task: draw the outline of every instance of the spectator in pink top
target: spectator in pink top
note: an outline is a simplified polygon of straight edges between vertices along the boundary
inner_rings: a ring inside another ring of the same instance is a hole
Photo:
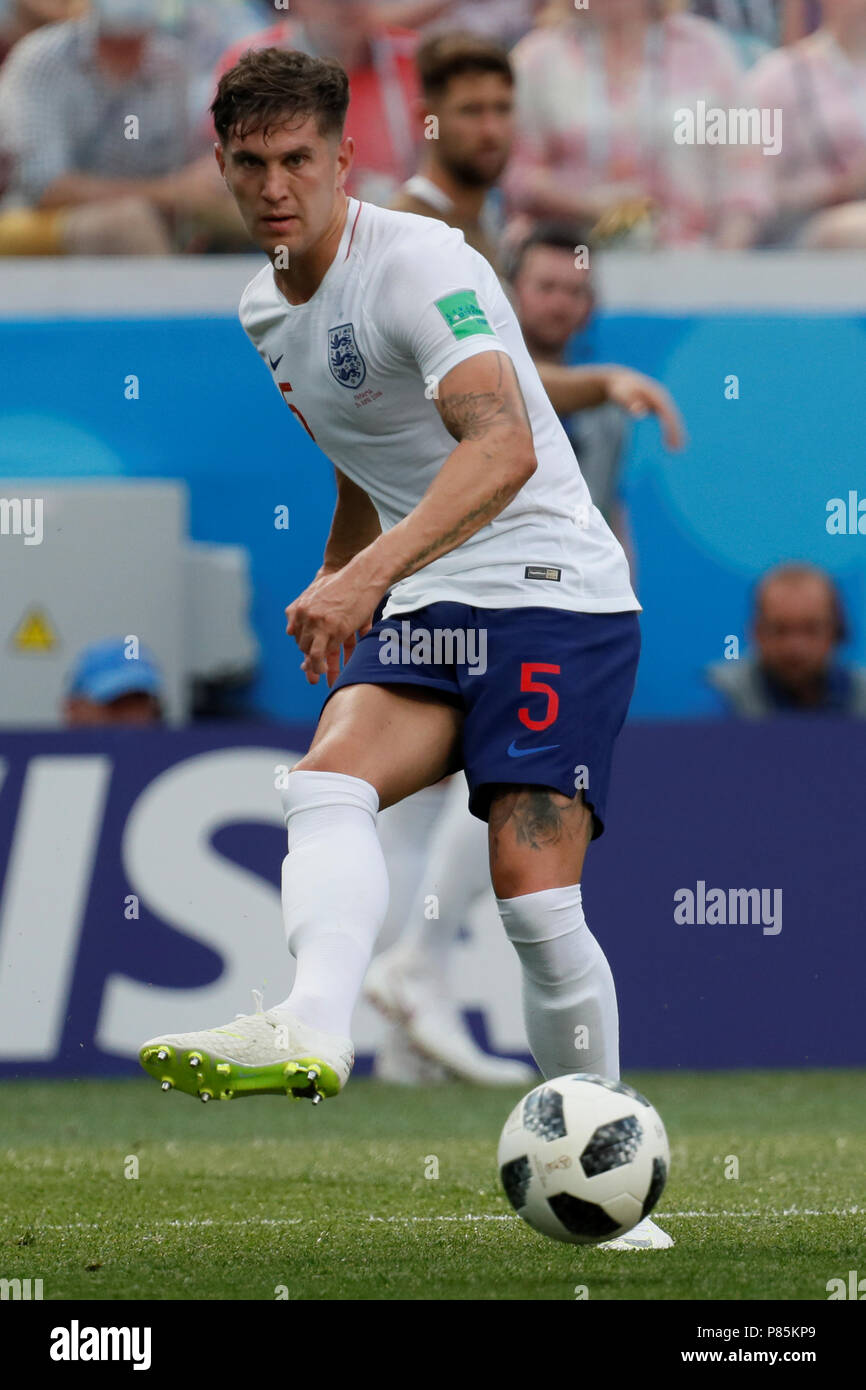
[[[413,104],[419,92],[414,60],[418,37],[410,31],[381,25],[375,4],[368,0],[292,0],[291,15],[232,46],[218,63],[216,77],[222,76],[249,48],[281,47],[294,48],[313,56],[336,59],[347,71],[352,89],[346,131],[355,141],[355,160],[346,191],[362,200],[386,206],[399,186],[414,172],[417,155]]]
[[[518,44],[512,55],[518,78],[518,137],[506,187],[512,210],[534,219],[576,219],[593,222],[597,239],[625,238],[632,246],[673,246],[710,242],[731,248],[750,244],[767,202],[761,150],[743,145],[680,144],[674,138],[677,111],[705,106],[727,110],[739,106],[744,75],[732,43],[718,25],[687,13],[676,13],[662,0],[607,0],[580,11],[564,3],[559,21],[533,31]]]
[[[762,238],[766,244],[835,248],[866,248],[866,0],[822,0],[822,26],[812,35],[761,60],[749,77],[747,104],[781,108],[783,136],[780,156],[769,161],[776,212],[764,225]]]

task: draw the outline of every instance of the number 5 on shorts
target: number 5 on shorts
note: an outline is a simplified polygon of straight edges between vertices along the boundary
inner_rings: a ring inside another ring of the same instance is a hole
[[[561,674],[561,666],[541,663],[521,663],[521,691],[537,694],[545,694],[547,698],[547,709],[543,719],[537,720],[531,718],[528,706],[521,707],[518,712],[521,723],[527,728],[533,731],[542,731],[554,723],[558,717],[559,703],[558,693],[547,683],[533,678],[536,673],[551,674]]]

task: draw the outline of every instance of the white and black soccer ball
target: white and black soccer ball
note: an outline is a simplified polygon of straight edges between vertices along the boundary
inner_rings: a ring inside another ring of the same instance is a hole
[[[507,1197],[517,1212],[534,1230],[558,1240],[578,1244],[596,1244],[626,1233],[653,1210],[665,1186],[670,1164],[669,1146],[663,1122],[650,1102],[628,1085],[588,1073],[574,1073],[543,1082],[521,1100],[504,1125],[498,1148],[498,1165]]]

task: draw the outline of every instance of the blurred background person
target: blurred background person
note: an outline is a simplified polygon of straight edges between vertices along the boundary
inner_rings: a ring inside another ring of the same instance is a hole
[[[247,242],[217,170],[211,148],[190,136],[189,76],[181,42],[158,31],[158,0],[94,0],[89,14],[41,29],[18,42],[0,72],[0,142],[11,170],[0,212],[0,254],[164,254],[181,249],[207,249],[211,235]]]
[[[588,333],[597,305],[593,274],[589,263],[594,254],[587,230],[576,226],[569,229],[557,224],[541,224],[520,244],[508,264],[512,299],[528,349],[537,365],[545,362],[564,364],[568,347],[580,350],[576,340]],[[628,415],[610,399],[592,407],[571,413],[562,420],[593,501],[625,549],[635,583],[634,557],[621,492],[621,480],[631,435]],[[586,264],[576,264],[575,248],[587,247]]]
[[[428,128],[429,117],[435,117],[435,138],[423,140],[420,173],[407,181],[390,204],[393,208],[439,219],[462,230],[465,239],[501,273],[504,264],[493,199],[515,142],[514,81],[510,58],[503,46],[469,33],[451,32],[432,36],[420,45],[416,58],[421,92],[415,104],[415,118],[419,128]],[[663,388],[649,378],[621,367],[570,367],[550,357],[539,357],[536,362],[543,384],[557,412],[563,415],[611,402],[640,419],[651,412],[659,417],[669,449],[682,446],[682,429],[676,408]]]
[[[88,6],[88,0],[9,0],[0,6],[0,66],[16,42],[37,28],[77,17],[85,12]]]
[[[91,644],[79,654],[68,676],[62,710],[64,725],[69,728],[101,726],[154,726],[162,723],[162,677],[154,656],[146,647],[139,644],[135,655],[129,639],[117,638]]]
[[[424,130],[418,171],[403,185],[389,205],[396,210],[437,218],[462,231],[468,244],[478,251],[501,273],[500,240],[502,227],[494,195],[509,158],[514,137],[514,75],[507,52],[500,43],[469,33],[451,33],[426,40],[417,51],[417,63],[420,91],[414,113],[417,124]]]
[[[496,40],[507,47],[513,46],[532,27],[534,16],[540,7],[542,0],[381,0],[376,9],[388,22],[421,29],[427,34],[445,29],[467,31]]]
[[[725,109],[739,106],[743,70],[731,40],[718,25],[693,15],[675,12],[670,0],[609,0],[579,12],[562,0],[557,23],[542,23],[517,45],[512,55],[517,75],[517,141],[505,185],[512,212],[532,219],[589,221],[597,238],[624,239],[633,247],[672,246],[712,243],[731,249],[749,245],[767,202],[759,149],[675,143],[673,113],[681,108],[694,109],[698,101]]]
[[[706,669],[707,680],[724,701],[725,712],[742,718],[759,719],[787,713],[834,714],[859,718],[866,718],[866,669],[844,665],[838,651],[848,639],[847,622],[841,598],[830,576],[814,565],[788,562],[773,569],[760,580],[755,591],[751,627],[756,654],[735,660],[717,662]]]
[[[413,112],[418,89],[414,58],[418,36],[408,28],[392,27],[380,20],[377,6],[369,0],[293,0],[291,12],[232,46],[218,62],[216,78],[233,66],[247,49],[273,46],[296,49],[317,57],[336,59],[347,70],[351,91],[346,129],[355,141],[354,163],[345,189],[351,196],[384,206],[414,167],[417,148]]]
[[[200,125],[208,116],[208,109],[213,97],[213,70],[226,49],[260,27],[269,15],[272,20],[275,7],[271,0],[264,3],[253,0],[158,0],[161,28],[179,39],[183,44],[189,83],[190,115],[193,122]]]
[[[758,63],[748,79],[746,104],[782,109],[784,137],[779,155],[767,161],[773,196],[773,215],[763,223],[762,238],[765,244],[828,248],[866,247],[866,0],[821,0],[822,27],[794,45],[770,53]]]
[[[750,65],[769,50],[781,44],[795,42],[813,30],[819,23],[818,0],[691,0],[690,8],[693,13],[718,22],[726,29],[735,43],[744,63]]]

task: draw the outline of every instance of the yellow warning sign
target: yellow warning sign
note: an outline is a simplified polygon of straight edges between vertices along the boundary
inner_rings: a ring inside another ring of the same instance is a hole
[[[45,610],[34,608],[26,612],[12,636],[12,644],[17,650],[25,652],[50,651],[58,644],[58,637]]]

